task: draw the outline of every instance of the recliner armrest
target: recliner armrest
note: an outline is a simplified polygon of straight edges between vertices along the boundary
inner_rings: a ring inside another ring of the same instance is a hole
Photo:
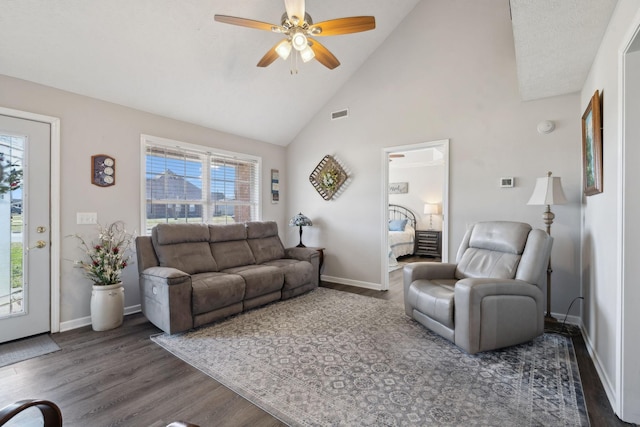
[[[456,265],[449,263],[423,262],[415,262],[406,265],[403,269],[403,281],[406,295],[407,288],[416,280],[422,279],[426,280],[437,279],[453,279],[455,276],[455,271]]]

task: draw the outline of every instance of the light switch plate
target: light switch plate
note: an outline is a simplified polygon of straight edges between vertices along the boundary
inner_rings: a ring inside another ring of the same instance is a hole
[[[97,213],[95,212],[77,212],[77,224],[82,225],[92,225],[97,224]]]

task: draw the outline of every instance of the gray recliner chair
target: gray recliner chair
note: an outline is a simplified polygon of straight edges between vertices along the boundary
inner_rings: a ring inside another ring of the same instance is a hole
[[[476,223],[466,233],[457,253],[456,264],[450,263],[419,262],[406,265],[403,271],[405,313],[431,330],[451,341],[470,354],[515,345],[528,341],[544,333],[544,315],[545,297],[540,282],[544,280],[552,245],[552,238],[545,232],[520,222],[494,221]]]

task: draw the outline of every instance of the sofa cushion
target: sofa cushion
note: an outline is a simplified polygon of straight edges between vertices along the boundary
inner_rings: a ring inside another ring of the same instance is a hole
[[[189,274],[218,271],[218,267],[212,255],[209,245],[209,227],[205,224],[159,224],[152,229],[152,241],[160,266],[175,268]]]
[[[269,261],[280,259],[285,257],[285,251],[278,234],[277,222],[271,221],[259,222],[255,221],[246,223],[248,242],[255,259],[256,264],[262,264]]]
[[[278,236],[278,232],[277,223],[274,221],[252,221],[246,223],[247,238],[249,239],[264,238],[269,237]]]
[[[470,278],[485,277],[507,279],[514,279],[521,256],[519,255],[474,248],[470,248],[465,251],[456,268],[456,278],[460,279],[469,277]]]
[[[210,238],[210,242],[221,242],[239,240],[247,240],[247,230],[245,224],[241,223],[236,223],[234,224],[210,224],[209,227]]]
[[[280,291],[284,283],[284,272],[278,267],[262,265],[249,265],[247,266],[240,266],[224,270],[223,272],[240,276],[244,279],[246,285],[244,299],[250,299],[276,291]]]
[[[311,263],[307,261],[301,261],[293,259],[280,259],[267,262],[262,265],[274,266],[280,268],[284,274],[284,283],[283,290],[287,290],[299,287],[312,281],[313,271],[313,267]]]
[[[207,273],[196,274],[192,276],[192,309],[193,315],[197,315],[221,308],[242,301],[245,291],[245,282],[243,278],[237,275],[215,272]]]
[[[241,240],[237,241],[233,241],[214,243],[210,244],[212,254],[220,270],[223,270],[234,267],[255,264],[255,259],[249,245],[246,240]]]

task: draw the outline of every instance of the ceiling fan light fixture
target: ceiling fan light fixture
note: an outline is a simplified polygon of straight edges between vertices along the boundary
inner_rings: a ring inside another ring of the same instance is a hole
[[[291,42],[290,41],[285,39],[279,43],[275,49],[276,53],[284,60],[286,60],[289,56],[291,52],[292,48]]]
[[[298,31],[293,35],[291,40],[293,47],[294,48],[299,51],[303,51],[306,48],[308,48],[308,44],[306,36],[301,32]]]
[[[304,63],[308,62],[314,58],[315,56],[315,52],[307,45],[304,49],[300,51],[300,55],[302,60]]]

